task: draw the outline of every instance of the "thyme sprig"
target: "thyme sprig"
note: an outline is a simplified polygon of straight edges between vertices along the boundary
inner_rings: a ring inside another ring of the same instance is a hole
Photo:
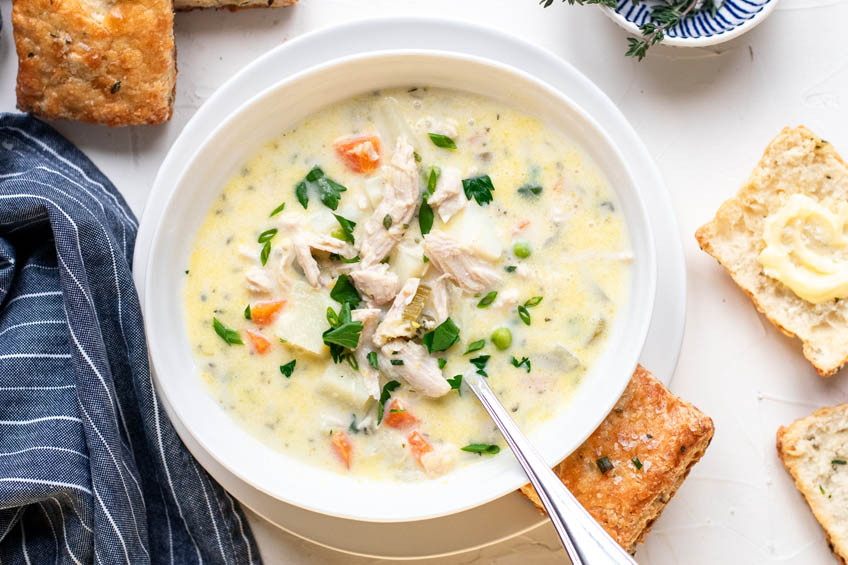
[[[649,48],[654,45],[661,43],[665,38],[667,30],[676,26],[689,16],[708,9],[714,17],[722,0],[660,0],[651,4],[649,21],[639,27],[641,37],[627,37],[628,49],[625,56],[636,57],[640,62],[646,55]],[[571,5],[600,5],[615,10],[617,6],[618,0],[561,0]],[[546,8],[553,4],[554,0],[540,0],[540,4]]]

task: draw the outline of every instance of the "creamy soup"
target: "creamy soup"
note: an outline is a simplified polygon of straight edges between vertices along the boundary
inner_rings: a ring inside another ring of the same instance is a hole
[[[418,480],[440,476],[460,466],[499,456],[503,439],[462,379],[481,373],[525,433],[568,408],[569,398],[602,351],[628,296],[631,256],[625,222],[612,188],[579,147],[562,134],[522,112],[480,96],[444,89],[410,88],[368,93],[321,110],[265,146],[227,183],[198,232],[186,275],[185,298],[188,332],[203,380],[223,408],[264,442],[288,454],[343,473],[379,479]]]

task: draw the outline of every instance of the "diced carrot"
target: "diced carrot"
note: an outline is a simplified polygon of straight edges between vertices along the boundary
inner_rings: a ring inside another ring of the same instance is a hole
[[[267,351],[270,346],[270,341],[264,336],[260,333],[256,331],[252,330],[246,330],[246,332],[257,353],[263,354]]]
[[[432,446],[429,443],[418,431],[413,431],[407,438],[412,452],[416,459],[422,465],[421,458],[424,454],[433,450]]]
[[[332,447],[337,456],[339,457],[348,469],[350,468],[352,449],[351,444],[346,433],[339,431],[334,431],[332,434]]]
[[[280,300],[260,301],[250,306],[251,321],[259,325],[266,325],[273,321],[274,318],[281,308],[286,304],[286,300],[282,299]]]
[[[387,426],[395,428],[404,428],[416,423],[418,420],[413,414],[409,412],[405,404],[400,399],[393,399],[383,420]]]
[[[525,220],[516,225],[512,232],[514,236],[515,235],[527,228],[529,226],[531,222],[529,220]]]
[[[365,135],[361,136],[345,136],[338,139],[334,142],[334,146],[339,156],[348,168],[353,171],[359,173],[371,173],[375,171],[379,165],[380,155],[380,142],[379,137],[372,135]]]

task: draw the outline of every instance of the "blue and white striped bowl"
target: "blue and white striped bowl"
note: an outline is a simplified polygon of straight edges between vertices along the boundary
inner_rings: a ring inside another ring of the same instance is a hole
[[[667,30],[663,44],[675,46],[700,47],[716,44],[727,41],[748,31],[763,21],[774,9],[778,0],[724,0],[714,17],[709,11],[703,11],[685,19],[676,26]],[[656,0],[619,0],[617,9],[604,8],[605,13],[618,24],[632,33],[638,35],[640,26],[649,21],[649,5]]]

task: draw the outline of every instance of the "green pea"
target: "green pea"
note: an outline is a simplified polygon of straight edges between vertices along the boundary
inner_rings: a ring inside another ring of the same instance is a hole
[[[510,330],[504,326],[495,330],[492,334],[490,339],[498,350],[504,350],[510,347],[512,340],[512,335]]]
[[[520,241],[513,244],[513,251],[516,256],[520,258],[525,258],[529,257],[532,253],[531,246],[526,242]]]

